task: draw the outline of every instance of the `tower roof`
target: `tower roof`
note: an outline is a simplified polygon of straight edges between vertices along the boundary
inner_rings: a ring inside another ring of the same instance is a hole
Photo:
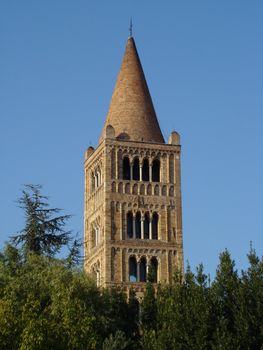
[[[161,131],[159,125],[147,84],[133,37],[129,37],[127,41],[125,52],[111,101],[109,109],[100,140],[100,143],[104,138],[107,125],[111,125],[115,130],[115,134],[118,139],[149,142],[164,143],[164,139]]]

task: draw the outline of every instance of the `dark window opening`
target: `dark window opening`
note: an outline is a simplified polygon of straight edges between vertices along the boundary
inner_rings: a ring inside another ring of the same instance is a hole
[[[92,174],[92,191],[96,190],[95,189],[95,177],[93,173]]]
[[[133,236],[133,216],[131,212],[128,212],[127,215],[127,234],[128,238],[132,238]]]
[[[157,159],[156,158],[153,162],[152,167],[152,181],[156,182],[160,182],[160,161]]]
[[[123,160],[123,179],[126,180],[130,180],[130,162],[128,157],[125,157]]]
[[[157,283],[158,267],[158,262],[156,258],[154,256],[151,260],[151,269],[152,279],[153,283]]]
[[[158,214],[156,213],[154,213],[152,219],[152,239],[158,239]]]
[[[129,260],[129,281],[132,282],[136,282],[137,280],[137,263],[135,257],[130,257]]]
[[[149,163],[148,159],[144,159],[143,163],[142,172],[142,181],[149,181]]]
[[[143,256],[143,258],[141,258],[140,263],[140,273],[139,271],[140,277],[140,282],[146,282],[146,260]]]
[[[139,159],[137,158],[135,158],[133,162],[133,180],[139,181],[140,177],[139,170]]]
[[[141,238],[141,215],[139,211],[136,215],[136,225],[135,223],[136,231],[136,238],[139,239]]]
[[[149,215],[150,214],[146,213],[144,219],[144,237],[145,239],[149,239]]]

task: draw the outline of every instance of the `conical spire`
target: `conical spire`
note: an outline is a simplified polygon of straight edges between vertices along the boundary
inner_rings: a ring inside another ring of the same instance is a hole
[[[104,139],[105,131],[107,126],[110,125],[115,129],[115,135],[118,139],[122,139],[134,141],[142,141],[149,142],[164,143],[163,136],[157,119],[152,101],[134,41],[133,37],[129,37],[127,43],[122,63],[115,87],[112,97],[108,113],[101,137],[100,142]]]

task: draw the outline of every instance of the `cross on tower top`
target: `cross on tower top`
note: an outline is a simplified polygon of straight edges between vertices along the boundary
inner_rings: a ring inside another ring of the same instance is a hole
[[[130,33],[130,37],[132,37],[132,31],[133,27],[132,18],[131,16],[130,21],[129,31]]]

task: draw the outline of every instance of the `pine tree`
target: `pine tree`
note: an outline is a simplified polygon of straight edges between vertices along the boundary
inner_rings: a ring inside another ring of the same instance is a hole
[[[145,292],[143,301],[141,305],[141,320],[142,328],[145,330],[155,330],[157,326],[157,308],[155,294],[155,290],[153,285],[149,280],[146,285],[146,290]]]
[[[242,271],[241,301],[242,311],[242,318],[240,323],[241,329],[243,336],[243,345],[246,345],[246,348],[253,349],[260,349],[263,345],[263,258],[259,259],[255,251],[252,246],[248,255],[249,265],[248,269],[246,271]]]
[[[235,268],[235,262],[231,258],[229,253],[226,249],[219,257],[220,262],[217,270],[215,279],[212,285],[212,296],[214,313],[213,318],[215,323],[215,327],[213,339],[213,349],[224,349],[235,350],[239,348],[240,344],[239,317],[240,319],[240,280],[236,269]]]
[[[18,201],[19,207],[23,209],[25,214],[25,228],[17,235],[13,237],[13,242],[17,245],[21,245],[26,259],[28,253],[33,253],[39,255],[44,255],[52,257],[58,252],[59,252],[62,246],[68,244],[70,240],[71,231],[66,231],[64,228],[67,221],[70,217],[70,215],[62,215],[56,216],[56,214],[60,213],[61,209],[57,208],[50,208],[47,202],[48,197],[42,195],[40,191],[42,187],[39,185],[25,185],[25,189],[22,191],[22,195]]]

